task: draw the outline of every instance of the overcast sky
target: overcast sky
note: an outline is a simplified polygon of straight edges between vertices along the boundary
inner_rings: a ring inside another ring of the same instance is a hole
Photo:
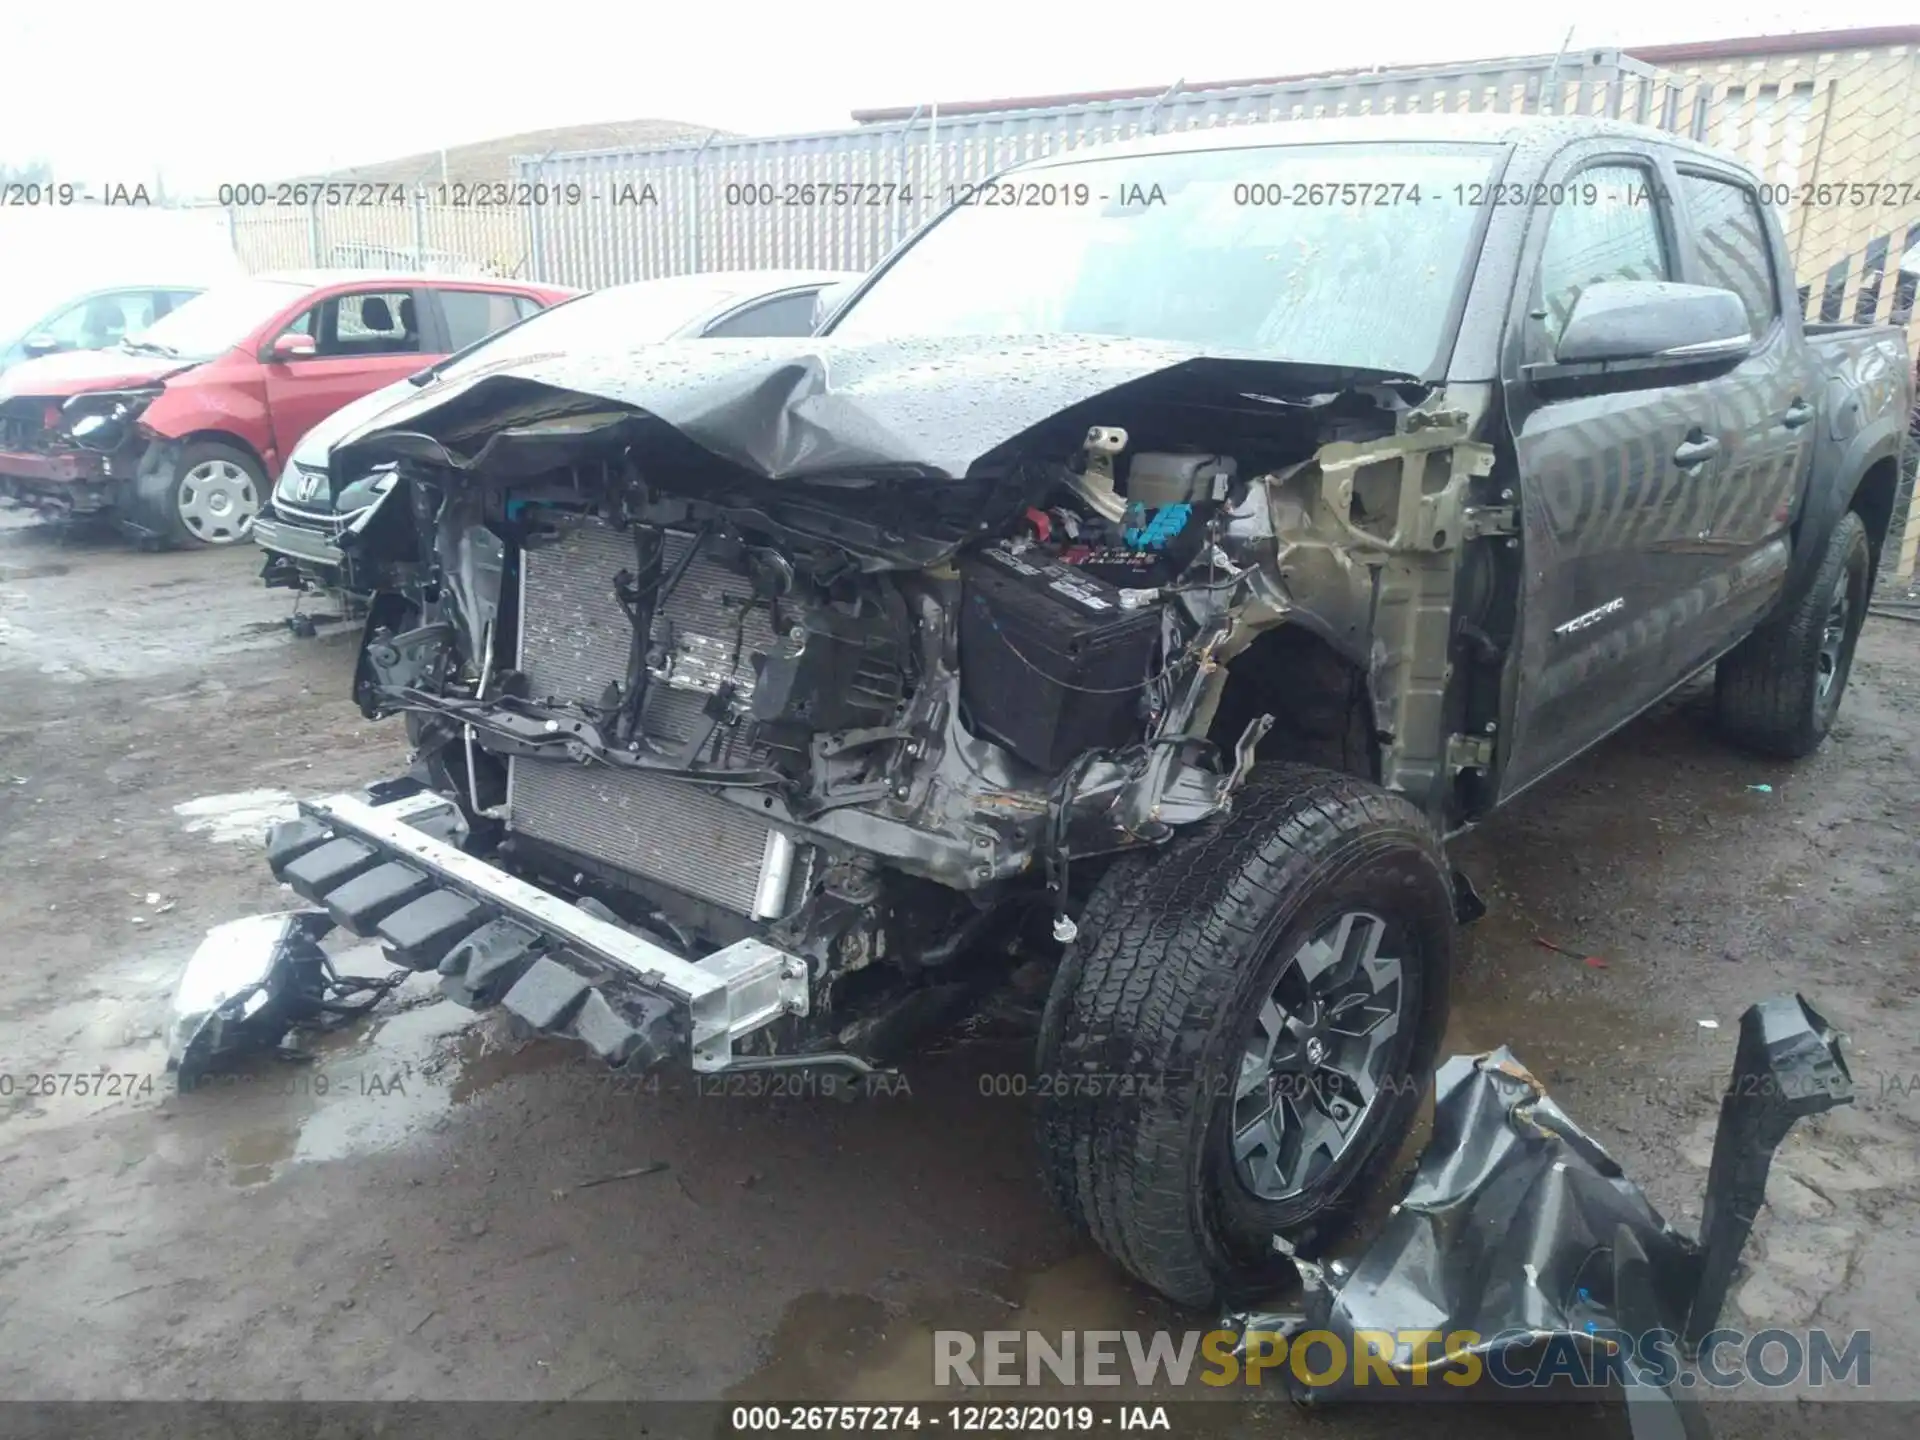
[[[760,134],[845,126],[856,108],[1557,51],[1573,23],[1573,47],[1645,44],[1912,21],[1912,0],[1833,0],[1784,6],[1768,0],[1624,0],[1445,6],[1401,0],[1291,6],[1267,0],[1042,5],[1034,0],[885,0],[588,4],[567,0],[451,6],[346,0],[296,7],[264,0],[209,0],[182,6],[139,0],[18,0],[0,23],[0,163],[47,159],[63,179],[151,181],[157,169],[176,191],[295,175],[552,125],[642,117],[667,118]]]

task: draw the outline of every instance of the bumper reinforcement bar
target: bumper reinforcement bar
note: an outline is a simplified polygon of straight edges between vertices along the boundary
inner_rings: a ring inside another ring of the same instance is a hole
[[[255,519],[252,538],[258,546],[273,553],[328,566],[343,567],[346,555],[340,545],[327,534],[313,528],[291,524],[281,520],[263,517]]]
[[[300,802],[301,817],[274,827],[268,838],[269,862],[277,878],[329,912],[347,931],[385,941],[400,961],[418,970],[437,969],[450,996],[472,1006],[500,1003],[535,1030],[577,1038],[612,1064],[642,1068],[670,1058],[683,1044],[695,1071],[719,1071],[734,1065],[734,1042],[780,1017],[809,1011],[808,971],[804,960],[754,938],[744,939],[694,961],[593,915],[460,849],[443,836],[459,825],[453,804],[428,791],[382,801],[347,793]]]

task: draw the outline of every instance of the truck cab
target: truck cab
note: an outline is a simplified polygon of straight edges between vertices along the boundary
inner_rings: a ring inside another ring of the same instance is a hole
[[[1272,1240],[1320,1252],[1380,1184],[1419,1107],[1446,1018],[1457,923],[1474,911],[1444,842],[1708,668],[1728,740],[1784,762],[1812,753],[1832,728],[1887,527],[1913,393],[1903,336],[1888,327],[1803,328],[1778,224],[1737,162],[1667,134],[1601,119],[1411,114],[1188,132],[1040,160],[965,192],[804,339],[601,348],[530,357],[415,396],[335,443],[336,465],[390,465],[414,517],[416,586],[370,622],[354,692],[369,716],[404,715],[417,749],[408,778],[313,802],[268,841],[274,872],[342,924],[441,974],[449,992],[634,1069],[677,1062],[704,1073],[799,1067],[863,1075],[1001,982],[1019,954],[1057,961],[1035,1056],[1042,1166],[1062,1209],[1132,1275],[1182,1304],[1210,1308],[1285,1271]]]

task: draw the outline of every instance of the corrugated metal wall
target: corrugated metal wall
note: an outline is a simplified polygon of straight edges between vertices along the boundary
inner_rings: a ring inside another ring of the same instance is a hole
[[[1418,112],[1563,110],[1653,119],[1658,72],[1609,50],[1477,64],[1411,68],[1231,89],[1168,92],[1161,97],[943,118],[931,107],[900,123],[785,137],[714,139],[704,144],[566,155],[519,161],[521,180],[550,201],[528,211],[534,272],[562,283],[593,286],[701,270],[795,266],[865,269],[945,205],[956,188],[1057,151],[1166,132],[1322,116]]]

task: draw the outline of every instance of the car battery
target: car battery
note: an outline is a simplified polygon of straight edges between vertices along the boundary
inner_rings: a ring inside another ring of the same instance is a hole
[[[963,603],[960,630],[961,690],[972,727],[1039,769],[1057,773],[1085,749],[1119,747],[1138,739],[1142,729],[1142,692],[1153,663],[1160,632],[1159,607],[1123,609],[1119,589],[1033,548],[1019,552],[997,544],[962,560]]]

